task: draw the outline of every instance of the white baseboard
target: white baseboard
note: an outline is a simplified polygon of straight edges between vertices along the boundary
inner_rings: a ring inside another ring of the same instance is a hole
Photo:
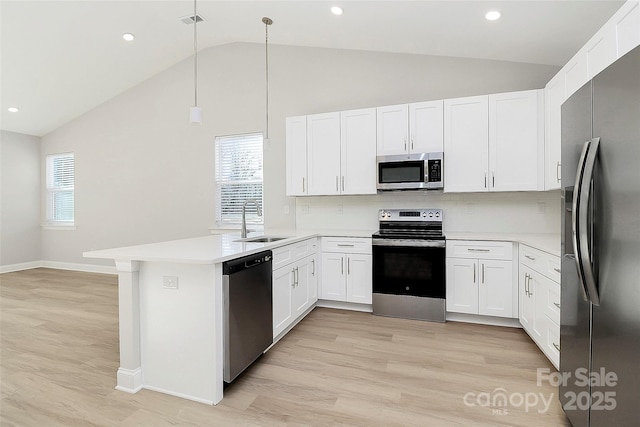
[[[27,270],[41,267],[41,261],[34,261],[32,262],[28,262],[8,265],[0,266],[0,273],[6,273]]]
[[[486,316],[458,313],[446,312],[446,321],[460,322],[498,326],[518,328],[522,328],[522,326],[517,318],[506,318],[490,316]]]
[[[42,260],[31,262],[0,266],[0,273],[6,273],[27,270],[37,268],[46,268],[93,273],[108,274],[117,274],[115,266],[110,266],[74,263],[69,263],[53,261],[47,261]]]

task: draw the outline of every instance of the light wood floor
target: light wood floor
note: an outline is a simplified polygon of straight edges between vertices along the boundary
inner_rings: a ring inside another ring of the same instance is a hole
[[[0,275],[1,299],[1,389],[0,426],[269,426],[273,425],[430,426],[569,426],[557,401],[557,389],[548,385],[536,386],[536,368],[553,368],[522,330],[455,323],[441,324],[379,317],[363,313],[324,309],[316,309],[226,390],[221,405],[209,406],[145,390],[133,395],[114,390],[118,358],[117,290],[115,276],[41,269]],[[494,396],[500,387],[515,402],[494,413],[491,407],[477,405],[477,395]],[[549,410],[542,414],[542,403],[528,410],[518,406],[518,397],[527,393],[553,399]],[[467,401],[477,406],[466,405],[463,399],[469,393]]]

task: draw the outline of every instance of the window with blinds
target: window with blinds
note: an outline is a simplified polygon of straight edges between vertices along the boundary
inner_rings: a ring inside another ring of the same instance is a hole
[[[67,153],[63,154],[49,155],[46,158],[46,175],[47,197],[47,221],[49,224],[62,225],[73,225],[74,221],[74,157],[74,153]]]
[[[245,200],[256,200],[262,208],[263,202],[263,133],[248,134],[216,137],[215,144],[216,184],[216,220],[218,224],[241,224],[242,208]],[[246,223],[263,224],[263,216],[258,216],[254,204],[248,204],[246,211]]]

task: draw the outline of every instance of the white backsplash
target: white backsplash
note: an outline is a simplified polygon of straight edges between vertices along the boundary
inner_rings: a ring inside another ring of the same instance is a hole
[[[561,204],[560,191],[540,192],[478,193],[458,193],[454,194],[428,191],[405,191],[366,196],[330,196],[296,197],[296,226],[298,230],[376,230],[378,226],[377,211],[383,208],[439,208],[443,210],[445,232],[543,233],[560,233]]]

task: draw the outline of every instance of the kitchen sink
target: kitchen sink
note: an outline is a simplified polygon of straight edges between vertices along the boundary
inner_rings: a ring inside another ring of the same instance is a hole
[[[273,242],[281,240],[286,239],[286,237],[263,236],[257,236],[259,237],[248,238],[237,240],[238,241],[252,243],[262,243]]]

